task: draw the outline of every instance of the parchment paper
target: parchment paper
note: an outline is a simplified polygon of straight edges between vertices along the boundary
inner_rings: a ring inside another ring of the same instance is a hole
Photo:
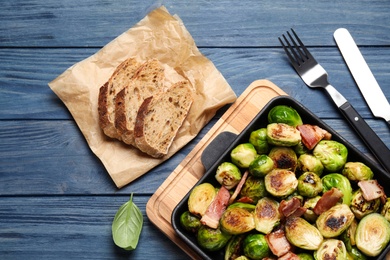
[[[235,101],[236,95],[224,78],[211,61],[201,54],[192,38],[179,17],[170,15],[166,8],[163,6],[152,11],[136,25],[113,40],[96,53],[88,58],[75,64],[51,82],[49,86],[64,103],[69,110],[87,141],[90,148],[102,162],[117,187],[121,188],[169,158],[197,135],[200,131],[215,114],[218,109],[225,105]],[[169,151],[168,155],[160,159],[156,159],[144,154],[135,148],[105,136],[99,126],[97,105],[99,89],[109,78],[117,66],[123,61],[132,56],[137,57],[141,62],[151,58],[156,58],[161,62],[172,68],[179,74],[190,81],[195,90],[195,98],[189,114],[179,131]]]

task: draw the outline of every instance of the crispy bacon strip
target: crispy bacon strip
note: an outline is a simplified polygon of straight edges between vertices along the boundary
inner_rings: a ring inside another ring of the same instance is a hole
[[[358,185],[361,189],[365,200],[370,201],[375,199],[380,198],[383,203],[385,203],[386,199],[386,195],[383,188],[377,181],[378,180],[364,180],[358,182]]]
[[[229,204],[233,203],[235,199],[236,199],[240,192],[249,174],[248,170],[247,172],[246,170],[242,177],[235,190],[235,191],[231,197],[229,201]]]
[[[287,239],[285,235],[285,233],[283,229],[279,229],[266,235],[265,237],[270,249],[274,255],[278,256],[279,257],[286,254],[287,253],[291,250],[291,245]]]
[[[298,198],[294,197],[293,198],[287,201],[286,200],[282,200],[280,203],[279,207],[279,211],[282,215],[286,217],[290,216],[296,212],[300,207],[301,209],[301,202]],[[301,214],[302,215],[304,212]]]
[[[212,202],[207,209],[205,214],[203,215],[201,219],[201,223],[215,229],[218,227],[220,219],[227,206],[229,201],[230,195],[229,191],[223,186],[219,189],[219,190],[216,196]]]
[[[332,188],[324,193],[315,206],[313,210],[315,214],[319,215],[326,211],[335,205],[336,205],[339,200],[343,197],[343,193],[338,189],[336,188]]]
[[[323,129],[316,125],[304,124],[302,125],[297,126],[297,128],[301,134],[302,142],[309,150],[312,150],[317,144],[317,143],[323,139],[327,139],[327,140],[331,139],[331,134],[327,131]]]

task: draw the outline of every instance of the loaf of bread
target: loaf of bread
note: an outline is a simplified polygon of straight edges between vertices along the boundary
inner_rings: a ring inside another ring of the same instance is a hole
[[[124,88],[117,94],[115,102],[115,127],[123,142],[135,146],[134,135],[134,127],[138,110],[145,99],[158,93],[164,91],[164,70],[159,61],[155,59],[152,59],[147,61],[140,67],[136,73],[127,83],[125,88]]]
[[[98,104],[99,124],[104,133],[109,137],[114,138],[121,139],[121,135],[118,132],[115,126],[115,100],[117,95],[129,82],[141,65],[135,58],[129,58],[120,64],[116,69],[109,80],[100,88],[99,93],[98,100]]]
[[[182,81],[174,84],[164,92],[150,97],[144,100],[139,109],[137,114],[134,131],[135,141],[136,146],[142,151],[156,158],[162,157],[167,154],[170,147],[188,113],[193,102],[193,92],[189,85],[188,81]]]

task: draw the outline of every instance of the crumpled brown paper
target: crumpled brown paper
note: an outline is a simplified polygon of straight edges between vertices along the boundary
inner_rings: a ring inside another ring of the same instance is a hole
[[[96,53],[88,58],[72,66],[50,83],[49,86],[66,105],[86,139],[90,148],[102,162],[117,187],[121,188],[169,158],[196,136],[205,125],[215,114],[218,109],[225,105],[235,101],[236,96],[227,82],[211,61],[201,54],[189,32],[188,32],[179,17],[170,15],[166,8],[163,6],[152,11],[136,25],[119,36]],[[188,116],[179,131],[167,155],[159,160],[146,155],[134,148],[119,141],[108,138],[103,133],[98,124],[98,112],[97,105],[99,88],[107,81],[117,66],[124,60],[133,56],[137,57],[139,61],[155,58],[173,68],[195,87],[196,96]]]

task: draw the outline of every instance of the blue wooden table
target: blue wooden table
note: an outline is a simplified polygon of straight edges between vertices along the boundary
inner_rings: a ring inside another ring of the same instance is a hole
[[[118,0],[112,1],[2,0],[0,11],[0,259],[155,259],[186,259],[186,255],[148,220],[145,213],[146,204],[155,191],[218,119],[220,113],[183,149],[168,161],[121,189],[117,189],[100,161],[91,151],[72,117],[62,102],[48,87],[48,83],[73,64],[88,57],[143,18],[148,12],[163,3],[171,14],[178,14],[193,37],[201,52],[211,60],[224,76],[238,96],[256,79],[268,79],[307,107],[364,153],[372,157],[368,150],[323,91],[308,89],[289,64],[277,38],[293,27],[318,60],[329,73],[331,82],[352,104],[385,143],[390,147],[390,132],[383,120],[374,118],[361,95],[343,60],[333,39],[333,32],[340,27],[345,27],[351,32],[388,99],[390,95],[390,6],[389,0],[299,1],[270,0],[258,1],[152,1]],[[126,252],[116,247],[111,239],[111,224],[118,207],[129,199],[130,193],[134,193],[134,201],[144,214],[145,222],[137,250]]]

